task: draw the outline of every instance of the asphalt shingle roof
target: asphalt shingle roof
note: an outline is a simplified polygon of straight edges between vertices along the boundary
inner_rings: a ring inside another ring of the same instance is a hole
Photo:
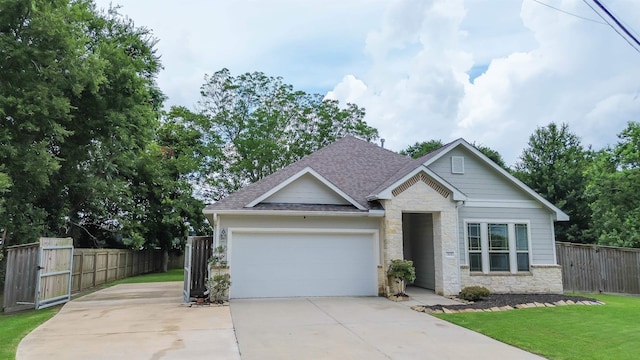
[[[242,210],[249,203],[307,167],[315,171],[367,209],[378,209],[380,205],[376,202],[369,202],[366,198],[382,185],[399,176],[400,178],[420,165],[420,159],[414,159],[383,148],[375,144],[351,136],[347,136],[260,180],[247,186],[219,201],[206,207],[209,211],[224,210]],[[297,204],[262,204],[252,209],[301,209]],[[316,206],[319,211],[327,206]],[[303,206],[303,208],[316,209],[313,207]]]

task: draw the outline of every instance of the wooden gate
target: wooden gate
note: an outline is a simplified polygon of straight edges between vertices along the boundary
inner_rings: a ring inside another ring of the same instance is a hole
[[[57,238],[41,238],[40,241],[37,291],[35,308],[40,309],[64,303],[71,299],[71,291],[73,264],[73,238],[67,238],[59,239]]]
[[[7,313],[30,309],[40,309],[70,301],[72,273],[73,245],[72,238],[41,238],[40,242],[23,245],[7,247],[7,269],[5,283],[3,310]]]
[[[11,246],[7,247],[6,275],[5,280],[3,308],[5,313],[20,311],[34,308],[36,301],[36,293],[38,266],[39,243],[32,243],[21,245]]]
[[[185,247],[185,273],[184,294],[185,302],[189,302],[191,298],[198,296],[202,296],[206,290],[205,284],[209,275],[208,263],[213,251],[212,236],[195,236],[187,238],[187,244]]]
[[[190,302],[191,278],[191,270],[192,248],[192,244],[189,240],[185,246],[184,261],[184,276],[183,297],[185,303]]]

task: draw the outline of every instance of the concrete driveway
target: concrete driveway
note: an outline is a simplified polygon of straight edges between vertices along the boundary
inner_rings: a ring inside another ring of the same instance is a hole
[[[231,311],[241,354],[243,360],[294,359],[466,359],[480,360],[511,359],[538,359],[542,358],[428,315],[411,310],[404,304],[392,302],[384,298],[368,297],[346,298],[308,298],[232,300]]]
[[[16,356],[17,360],[46,359],[198,359],[240,359],[232,323],[228,307],[202,306],[189,307],[182,303],[182,282],[177,282],[163,283],[123,284],[98,291],[67,303],[55,316],[25,337],[19,345]]]

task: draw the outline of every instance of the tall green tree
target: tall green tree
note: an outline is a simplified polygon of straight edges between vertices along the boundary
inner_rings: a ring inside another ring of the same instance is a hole
[[[400,151],[400,154],[409,156],[410,157],[416,159],[425,155],[440,148],[444,145],[441,140],[431,140],[423,142],[417,142],[414,144],[409,146],[405,149]]]
[[[587,194],[590,200],[590,209],[592,213],[592,234],[597,240],[599,244],[606,245],[640,248],[640,124],[636,122],[630,122],[627,127],[619,135],[620,140],[615,147],[602,150],[597,154],[588,170],[588,177]]]
[[[204,118],[182,107],[174,107],[163,118],[156,132],[156,137],[136,163],[137,174],[132,183],[134,201],[137,207],[137,218],[132,220],[129,228],[141,238],[148,239],[144,245],[168,250],[182,247],[188,233],[206,234],[210,232],[210,227],[203,214],[204,203],[193,196],[195,190],[193,184],[198,184],[205,174],[218,169],[218,160],[221,152],[216,140],[201,131]]]
[[[508,171],[510,171],[510,170],[505,163],[504,160],[499,152],[488,147],[483,145],[477,144],[474,142],[472,145],[475,147],[482,153],[499,166]]]
[[[99,12],[90,0],[25,0],[0,2],[0,138],[0,161],[13,185],[5,195],[7,216],[0,219],[0,227],[7,228],[9,243],[29,242],[43,235],[72,235],[77,241],[86,237],[91,245],[101,245],[96,232],[118,230],[118,215],[126,212],[127,187],[133,172],[134,161],[152,138],[163,97],[155,84],[155,77],[161,66],[153,48],[155,43],[148,30],[136,27],[113,9],[106,13]]]
[[[344,136],[350,134],[369,141],[378,138],[377,130],[367,125],[363,119],[365,113],[364,109],[352,104],[342,107],[336,100],[324,100],[320,94],[308,94],[284,83],[281,78],[268,76],[260,72],[247,73],[233,77],[228,69],[223,69],[207,77],[201,89],[202,98],[199,104],[199,113],[207,118],[209,123],[203,128],[210,138],[220,139],[222,150],[220,169],[208,179],[211,200],[217,200],[249,183],[254,182]],[[212,145],[217,146],[215,140]]]
[[[524,149],[519,161],[515,166],[515,176],[562,210],[570,216],[570,221],[556,223],[556,239],[560,241],[583,242],[593,242],[588,233],[591,216],[585,193],[586,182],[585,171],[588,164],[589,152],[582,145],[579,137],[571,132],[567,124],[557,125],[551,122],[547,127],[538,127],[529,138],[528,147]]]
[[[409,156],[415,159],[419,158],[444,146],[441,140],[431,140],[423,142],[417,142],[414,144],[409,146],[405,149],[400,151],[400,154]],[[479,145],[474,142],[472,145],[494,162],[503,168],[509,170],[505,164],[501,155],[496,151],[486,146]]]

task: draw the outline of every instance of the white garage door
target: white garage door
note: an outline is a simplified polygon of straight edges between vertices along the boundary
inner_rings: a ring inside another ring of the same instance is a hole
[[[317,296],[346,296],[377,295],[377,279],[376,242],[371,234],[297,233],[234,233],[231,238],[230,257],[231,286],[230,296],[234,298]]]

